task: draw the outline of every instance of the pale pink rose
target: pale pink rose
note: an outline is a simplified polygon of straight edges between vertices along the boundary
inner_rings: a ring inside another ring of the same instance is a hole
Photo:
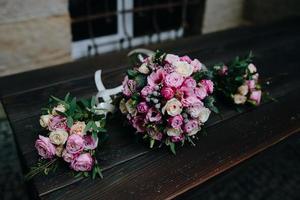
[[[145,117],[143,116],[136,116],[134,117],[133,117],[132,121],[132,125],[137,131],[139,133],[145,132]]]
[[[175,143],[178,142],[185,140],[184,139],[184,138],[183,134],[178,135],[180,136],[172,136],[171,138],[171,142]]]
[[[197,97],[201,100],[205,98],[207,96],[207,92],[205,88],[203,87],[196,87],[194,90],[194,92],[196,96]]]
[[[168,100],[174,97],[174,90],[172,88],[168,87],[163,87],[161,91],[161,95],[167,100]]]
[[[154,87],[162,82],[163,82],[164,78],[165,80],[166,72],[161,68],[159,69],[155,72],[153,72],[147,77],[147,81],[150,86],[153,87]]]
[[[173,117],[170,117],[168,120],[169,125],[174,128],[180,128],[183,123],[183,117],[181,115],[177,115]]]
[[[70,129],[70,134],[77,134],[83,136],[81,135],[85,135],[85,131],[84,130],[86,126],[85,122],[78,121],[74,123]]]
[[[46,159],[50,159],[54,157],[55,155],[56,150],[54,145],[51,143],[49,138],[39,135],[39,139],[36,140],[35,145],[36,150],[37,148],[38,153],[42,158]]]
[[[188,135],[193,135],[197,133],[199,131],[198,122],[197,120],[189,120],[188,122],[184,124],[184,130],[187,134],[188,132]]]
[[[218,75],[224,76],[228,74],[228,67],[225,65],[223,65],[218,72],[220,74]]]
[[[249,90],[251,90],[255,89],[255,85],[256,85],[254,80],[247,80],[246,82],[248,86]]]
[[[146,102],[140,102],[137,106],[137,111],[140,113],[147,113],[147,112],[149,109],[149,107]]]
[[[202,104],[200,105],[204,104],[196,97],[194,96],[190,96],[186,98],[183,98],[181,101],[181,105],[182,103],[183,107],[190,107],[191,105],[198,104]]]
[[[123,89],[123,94],[127,96],[131,96],[133,93],[134,92],[136,91],[136,82],[133,80],[128,79],[128,75],[127,77],[126,75],[122,83]]]
[[[195,88],[197,84],[195,80],[191,77],[189,77],[185,79],[183,83],[183,86],[193,89]]]
[[[203,106],[204,105],[200,103],[197,103],[190,105],[187,110],[187,111],[190,115],[192,118],[198,118],[200,115],[201,110]]]
[[[147,128],[147,132],[148,134],[152,139],[160,141],[162,138],[162,133],[159,131],[158,131],[157,127],[156,127],[151,126]]]
[[[92,157],[91,157],[90,153],[85,153],[80,155],[71,162],[71,168],[76,171],[91,171],[92,167],[94,162]]]
[[[168,115],[173,116],[179,115],[182,111],[182,106],[181,102],[177,99],[175,98],[173,98],[167,101],[167,102],[162,109],[162,113],[165,114],[167,112]]]
[[[256,105],[259,105],[261,100],[261,94],[262,94],[261,90],[255,90],[251,92],[249,99],[254,101]]]
[[[48,127],[50,131],[63,130],[68,131],[67,123],[67,119],[66,118],[59,115],[55,116],[52,116],[54,117],[50,118]]]
[[[148,85],[146,86],[141,90],[141,94],[143,97],[147,97],[149,95],[154,91],[153,87],[152,87]]]
[[[193,67],[194,68],[193,72],[195,72],[200,71],[202,67],[202,63],[197,59],[193,59],[195,60],[191,61],[191,63],[190,63]]]
[[[165,61],[169,63],[170,64],[174,63],[175,62],[179,61],[179,57],[176,55],[171,54],[167,54],[165,58]]]
[[[92,150],[97,148],[98,144],[98,138],[95,139],[92,135],[86,135],[83,137],[84,141],[84,149],[87,150]]]
[[[199,83],[203,86],[204,86],[208,94],[212,94],[213,93],[214,85],[212,81],[210,80],[203,80]]]
[[[83,138],[79,135],[75,134],[71,134],[73,135],[69,136],[67,141],[66,148],[69,153],[74,154],[82,152],[84,148],[84,142]]]
[[[173,72],[171,73],[167,75],[166,74],[165,81],[166,86],[170,87],[179,88],[182,84],[184,80],[183,76],[182,76],[179,74],[175,72]]]
[[[149,109],[146,116],[146,119],[151,122],[159,122],[162,118],[161,113],[155,108],[153,107]]]
[[[62,153],[62,158],[63,158],[65,162],[71,163],[75,158],[79,156],[79,154],[73,154],[69,153],[65,148]]]
[[[184,61],[190,64],[192,61],[189,56],[186,55],[179,58],[180,61]]]

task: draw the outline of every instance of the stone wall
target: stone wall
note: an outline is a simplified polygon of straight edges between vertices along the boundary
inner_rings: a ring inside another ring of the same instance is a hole
[[[70,18],[68,11],[68,0],[0,0],[0,76],[26,71],[66,62],[71,60],[70,54],[71,48]]]

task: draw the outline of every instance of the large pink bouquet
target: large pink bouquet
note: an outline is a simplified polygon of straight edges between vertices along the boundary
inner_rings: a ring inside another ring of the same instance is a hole
[[[159,141],[169,146],[174,154],[175,152],[175,143],[184,143],[185,140],[192,142],[191,137],[194,137],[201,129],[204,124],[209,118],[211,111],[208,107],[213,108],[213,98],[210,96],[213,92],[214,85],[212,81],[208,79],[207,72],[201,62],[196,59],[192,60],[187,56],[180,57],[176,55],[157,52],[152,56],[145,58],[144,61],[128,71],[123,83],[123,97],[120,102],[119,107],[121,112],[125,114],[130,124],[135,128],[137,133],[150,140],[150,147],[153,147],[155,141]]]

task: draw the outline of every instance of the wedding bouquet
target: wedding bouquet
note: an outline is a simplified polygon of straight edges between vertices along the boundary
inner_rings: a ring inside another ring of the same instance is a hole
[[[217,111],[213,104],[214,100],[211,95],[214,89],[214,85],[212,81],[208,79],[210,76],[204,65],[197,59],[192,60],[187,56],[182,57],[157,51],[153,56],[146,57],[141,63],[136,64],[133,69],[128,70],[123,82],[123,97],[119,104],[120,111],[126,116],[129,123],[135,128],[137,133],[150,141],[150,148],[154,146],[155,140],[165,144],[170,147],[171,151],[175,154],[175,144],[180,143],[184,144],[185,140],[193,143],[192,139],[200,130],[211,114],[211,110]]]
[[[247,102],[251,104],[256,106],[260,104],[262,94],[261,87],[259,83],[259,75],[256,67],[252,62],[252,52],[246,58],[242,59],[236,57],[228,66],[223,64],[217,65],[213,67],[213,79],[215,86],[216,92],[228,99],[235,104],[239,105],[247,103]]]
[[[53,97],[49,98],[49,106],[43,109],[43,114],[40,118],[40,124],[46,131],[46,135],[39,135],[39,137],[35,143],[35,147],[40,157],[38,164],[27,174],[27,178],[31,178],[35,175],[42,172],[47,175],[51,170],[55,171],[59,163],[63,163],[68,164],[71,169],[78,172],[77,176],[88,176],[91,171],[93,179],[98,175],[102,177],[101,171],[96,158],[96,149],[100,140],[104,139],[105,135],[100,133],[105,132],[105,115],[99,113],[95,105],[95,98],[87,99],[76,100],[76,98],[71,98],[68,93],[63,100]]]

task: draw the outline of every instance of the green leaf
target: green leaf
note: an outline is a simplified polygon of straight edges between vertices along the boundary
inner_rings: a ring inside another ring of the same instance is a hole
[[[76,178],[78,178],[82,176],[83,174],[84,173],[80,172],[76,174],[75,177]]]
[[[71,101],[69,110],[68,110],[70,115],[74,115],[74,113],[76,109],[76,104],[77,106],[76,101],[76,97],[74,97]]]
[[[89,173],[85,171],[84,173],[83,171],[83,175],[86,177],[90,176],[89,175]]]
[[[69,100],[70,94],[69,92],[68,92],[65,97],[64,100],[66,102]]]
[[[74,122],[72,117],[70,116],[68,116],[67,121],[67,125],[70,129],[72,127],[73,123]]]
[[[85,132],[89,131],[92,127],[93,123],[93,121],[89,121],[86,126],[84,130],[84,132]]]
[[[137,88],[141,88],[145,86],[147,82],[147,79],[145,75],[140,74],[136,76],[134,80],[135,80],[137,84]]]
[[[90,105],[92,109],[96,104],[96,97],[94,96],[92,96],[91,100],[91,104]]]
[[[52,99],[58,102],[64,102],[64,101],[54,96],[51,96]]]
[[[131,69],[129,69],[128,71],[127,69],[127,74],[129,78],[133,78],[139,74],[139,72],[135,70]]]
[[[172,142],[169,143],[170,149],[174,155],[176,155],[175,144]]]

